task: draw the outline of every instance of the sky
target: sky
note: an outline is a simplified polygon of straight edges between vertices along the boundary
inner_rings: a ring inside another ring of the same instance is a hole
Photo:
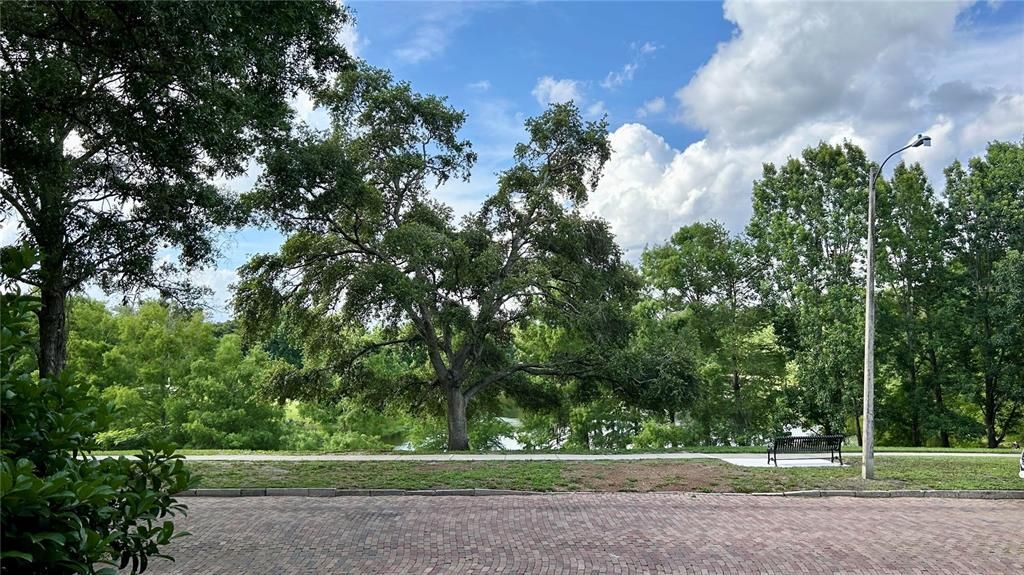
[[[417,3],[349,1],[357,22],[342,35],[351,52],[374,66],[387,68],[418,91],[447,96],[449,103],[469,114],[463,132],[480,156],[469,183],[449,183],[435,194],[459,214],[473,210],[494,188],[496,172],[510,165],[513,146],[524,137],[523,122],[553,102],[574,100],[588,118],[608,117],[613,155],[586,210],[608,220],[627,256],[635,261],[645,246],[663,242],[681,225],[714,219],[741,233],[750,215],[752,182],[759,177],[764,162],[781,162],[822,141],[853,140],[877,162],[921,132],[932,136],[933,146],[904,152],[903,160],[922,163],[936,188],[942,190],[942,169],[952,161],[982,154],[988,141],[1024,138],[1024,2],[650,2]],[[277,251],[283,237],[271,230],[246,229],[223,235],[218,267],[195,273],[195,279],[215,290],[208,308],[213,319],[226,319],[234,270],[254,254]],[[326,127],[326,114],[301,95],[293,102],[299,116],[313,127]],[[255,165],[247,176],[222,184],[242,192],[259,174]]]

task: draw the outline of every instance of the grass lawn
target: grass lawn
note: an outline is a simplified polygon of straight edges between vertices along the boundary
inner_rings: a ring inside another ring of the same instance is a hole
[[[198,488],[261,487],[310,487],[422,489],[441,488],[489,488],[546,491],[686,491],[709,492],[761,492],[812,489],[864,490],[869,489],[1024,489],[1024,482],[1017,477],[1017,460],[1008,458],[891,457],[876,460],[876,481],[866,482],[859,478],[859,459],[850,457],[848,467],[766,469],[739,467],[714,459],[671,461],[627,461],[412,462],[189,462],[189,466],[199,478]]]
[[[573,449],[520,451],[510,450],[497,452],[493,451],[468,451],[463,453],[500,454],[533,454],[544,453],[567,454],[669,453],[765,453],[765,446],[696,446],[676,448],[632,450]],[[219,449],[180,449],[175,452],[184,455],[258,454],[299,455],[338,454],[387,454],[391,455],[432,454],[448,453],[441,450],[394,451],[390,450],[337,452],[321,451],[311,451]],[[919,452],[994,453],[1011,454],[1019,451],[1005,447],[1001,448],[945,448],[923,447],[876,447],[875,452]],[[93,452],[94,455],[114,456],[138,454],[138,449],[130,450],[102,450]],[[844,453],[857,454],[860,448],[855,445],[844,446]]]

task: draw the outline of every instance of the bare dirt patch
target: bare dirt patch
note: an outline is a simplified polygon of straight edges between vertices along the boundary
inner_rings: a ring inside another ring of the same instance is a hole
[[[732,491],[731,480],[733,476],[730,469],[718,463],[691,461],[685,462],[657,462],[605,463],[577,462],[567,463],[562,470],[563,478],[568,482],[578,484],[582,489],[597,491],[677,491],[720,492]]]

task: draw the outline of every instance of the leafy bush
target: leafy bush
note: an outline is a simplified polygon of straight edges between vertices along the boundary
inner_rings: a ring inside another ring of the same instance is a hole
[[[611,399],[603,398],[589,404],[573,407],[570,412],[570,427],[571,431],[568,443],[575,447],[590,449],[625,449],[631,446],[640,426],[640,413],[638,409],[628,407]]]
[[[523,450],[552,449],[558,449],[567,439],[569,430],[567,426],[561,425],[556,415],[545,413],[538,413],[524,412],[521,417],[521,427],[515,432],[515,438],[522,446]]]
[[[382,411],[369,408],[351,400],[342,400],[335,404],[328,405],[311,402],[290,402],[286,408],[285,435],[282,441],[285,448],[293,450],[330,451],[375,450],[388,450],[403,442],[409,425],[408,417],[404,413],[386,410]]]
[[[113,407],[89,395],[87,386],[73,384],[65,377],[41,380],[18,360],[35,344],[35,312],[39,307],[38,298],[25,296],[15,286],[0,298],[0,420],[0,526],[2,533],[0,568],[4,573],[96,573],[96,564],[130,566],[133,573],[145,571],[150,556],[164,557],[159,548],[179,536],[169,518],[186,510],[170,496],[190,486],[190,474],[170,447],[143,451],[137,459],[95,459],[87,455],[96,446],[95,437],[109,425],[114,415]],[[4,273],[9,277],[12,266],[31,266],[35,258],[30,252],[9,250],[4,253]],[[110,566],[99,573],[117,573]]]
[[[478,450],[500,450],[504,449],[501,439],[514,436],[515,428],[507,421],[498,417],[488,416],[479,416],[470,419],[469,433],[471,448]]]
[[[651,419],[648,419],[643,422],[641,431],[634,439],[634,447],[642,449],[659,449],[669,447],[675,447],[683,445],[686,437],[685,429],[679,426]]]

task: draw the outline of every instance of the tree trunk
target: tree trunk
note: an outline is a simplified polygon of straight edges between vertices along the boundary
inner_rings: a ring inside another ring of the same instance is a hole
[[[949,434],[945,427],[945,411],[941,379],[939,376],[939,372],[937,356],[934,347],[929,347],[929,360],[932,367],[932,376],[934,380],[934,395],[936,403],[936,408],[940,418],[940,428],[939,432],[940,436],[941,446],[946,448],[951,447]]]
[[[921,435],[921,407],[918,401],[919,397],[918,386],[918,367],[914,360],[914,355],[910,354],[909,370],[910,380],[910,391],[909,395],[910,403],[910,444],[914,447],[921,447],[922,442]]]
[[[858,447],[863,447],[863,438],[861,426],[861,415],[856,415],[855,418],[856,433],[857,439],[857,443]]]
[[[57,375],[64,369],[66,361],[67,330],[66,319],[66,302],[64,290],[59,287],[44,286],[41,291],[41,307],[38,313],[40,345],[39,365],[40,377],[48,377]],[[52,284],[58,282],[52,281],[46,282]]]
[[[456,386],[449,386],[447,392],[447,400],[448,446],[449,451],[464,451],[469,450],[468,427],[466,413],[467,401],[461,389]]]
[[[736,356],[733,354],[733,370],[731,376],[731,381],[734,397],[734,420],[735,426],[733,434],[735,436],[746,430],[746,415],[741,404],[740,391],[741,386],[739,373]]]
[[[918,402],[918,390],[917,371],[916,366],[912,363],[910,367],[910,398],[911,420],[910,424],[911,428],[911,442],[913,447],[919,447],[922,443],[920,419],[920,410]]]
[[[996,414],[995,391],[995,383],[990,376],[986,376],[985,391],[984,419],[986,430],[988,448],[998,448],[1000,441],[996,433]]]

